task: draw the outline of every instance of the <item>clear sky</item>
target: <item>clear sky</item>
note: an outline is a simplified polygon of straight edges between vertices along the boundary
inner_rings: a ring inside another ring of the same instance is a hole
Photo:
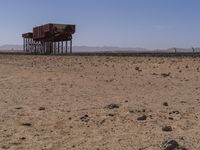
[[[71,23],[77,25],[77,31],[74,37],[74,45],[101,46],[139,47],[152,49],[153,48],[159,48],[182,47],[184,48],[193,46],[198,48],[200,45],[200,0],[0,0],[0,45],[7,44],[22,44],[21,33],[31,31],[33,26],[49,23]]]

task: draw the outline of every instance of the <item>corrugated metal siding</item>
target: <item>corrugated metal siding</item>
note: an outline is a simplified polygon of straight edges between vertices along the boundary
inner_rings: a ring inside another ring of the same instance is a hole
[[[34,40],[38,40],[48,38],[50,38],[51,35],[52,37],[56,35],[56,36],[63,35],[70,35],[75,33],[75,25],[71,25],[57,24],[45,24],[47,25],[40,26],[33,28],[33,38]]]

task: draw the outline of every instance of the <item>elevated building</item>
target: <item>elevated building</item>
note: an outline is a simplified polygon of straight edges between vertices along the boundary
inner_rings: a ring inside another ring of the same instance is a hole
[[[45,25],[39,26],[33,28],[33,32],[30,32],[22,34],[23,40],[23,46],[24,52],[28,53],[43,54],[63,54],[72,53],[72,35],[75,33],[76,27],[75,25],[61,24],[54,24],[50,23]]]

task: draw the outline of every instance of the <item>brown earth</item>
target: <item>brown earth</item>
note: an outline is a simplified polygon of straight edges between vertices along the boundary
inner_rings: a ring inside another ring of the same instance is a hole
[[[181,145],[190,150],[200,150],[200,58],[187,58],[119,57],[93,56],[89,57],[73,56],[30,56],[0,55],[0,149],[23,150],[68,150],[66,149],[82,150],[159,150],[163,142],[169,139],[174,139]]]

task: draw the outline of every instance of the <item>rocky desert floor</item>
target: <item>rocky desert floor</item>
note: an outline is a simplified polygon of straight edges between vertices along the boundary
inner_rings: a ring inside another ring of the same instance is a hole
[[[166,146],[168,140],[174,140],[176,146],[176,150],[200,150],[200,58],[175,58],[153,57],[122,57],[100,56],[44,56],[0,55],[0,149],[19,150],[128,150],[175,150]]]

